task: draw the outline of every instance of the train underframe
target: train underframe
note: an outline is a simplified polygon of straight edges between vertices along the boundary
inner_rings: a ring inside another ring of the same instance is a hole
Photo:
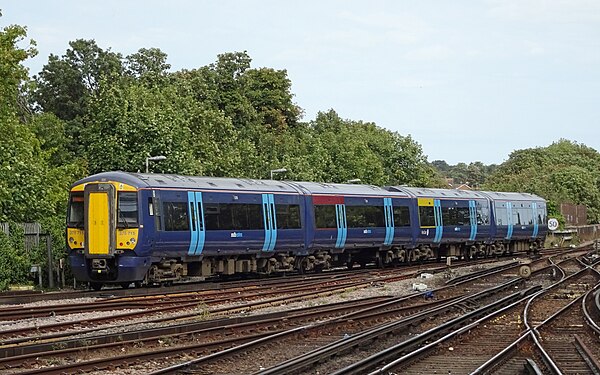
[[[534,255],[542,246],[542,242],[539,238],[534,240],[498,241],[491,243],[474,242],[470,243],[441,244],[436,247],[425,244],[412,248],[401,246],[384,249],[378,248],[348,249],[344,251],[318,250],[309,255],[296,255],[290,252],[272,254],[267,257],[258,257],[254,255],[236,256],[205,257],[200,260],[194,259],[168,258],[152,264],[146,273],[144,279],[137,282],[143,284],[166,284],[192,277],[202,277],[225,276],[237,274],[260,274],[265,275],[290,272],[307,273],[315,272],[336,267],[344,267],[352,268],[357,265],[365,267],[369,264],[374,264],[379,267],[388,267],[408,264],[451,257],[458,259],[474,259],[510,255],[516,252],[527,252]]]
[[[504,256],[519,252],[537,253],[542,247],[542,239],[499,241],[491,243],[474,242],[470,243],[449,243],[432,246],[428,244],[422,244],[415,247],[401,246],[385,248],[338,249],[334,250],[326,249],[317,250],[308,255],[297,255],[290,252],[274,253],[269,256],[246,255],[242,256],[224,256],[196,258],[165,258],[158,261],[148,258],[119,256],[105,259],[85,259],[87,277],[93,289],[100,289],[103,284],[115,284],[127,287],[133,283],[137,286],[162,284],[166,285],[192,277],[207,277],[249,274],[265,275],[297,272],[301,274],[315,272],[336,267],[352,268],[357,265],[364,268],[369,264],[374,264],[379,267],[388,267],[404,265],[433,260],[439,261],[443,258],[472,259]],[[86,279],[85,275],[79,275],[79,279]],[[84,267],[79,267],[77,271],[82,272]],[[151,266],[142,267],[143,263]]]

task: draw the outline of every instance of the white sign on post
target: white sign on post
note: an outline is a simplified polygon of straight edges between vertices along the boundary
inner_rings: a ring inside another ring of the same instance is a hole
[[[552,231],[554,231],[559,228],[559,223],[557,219],[556,219],[553,218],[548,220],[548,229]]]

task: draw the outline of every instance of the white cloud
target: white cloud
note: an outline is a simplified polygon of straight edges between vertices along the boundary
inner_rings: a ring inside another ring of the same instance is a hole
[[[490,14],[495,17],[518,21],[541,22],[590,22],[600,21],[600,2],[596,0],[490,0],[487,2],[491,5]]]
[[[452,49],[448,46],[438,45],[430,45],[408,51],[404,54],[404,58],[416,61],[435,61],[446,60],[453,57],[454,53]]]

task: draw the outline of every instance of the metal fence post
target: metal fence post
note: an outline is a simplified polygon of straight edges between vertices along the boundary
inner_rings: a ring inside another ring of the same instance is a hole
[[[52,245],[52,239],[50,234],[46,234],[46,242],[48,261],[48,272],[49,284],[49,288],[54,288],[53,268]]]

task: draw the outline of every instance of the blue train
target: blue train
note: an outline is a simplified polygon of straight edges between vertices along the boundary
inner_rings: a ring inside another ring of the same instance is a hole
[[[192,276],[230,275],[240,273],[308,272],[336,266],[350,266],[374,262],[382,266],[453,256],[468,258],[498,255],[541,248],[547,231],[546,200],[532,194],[436,189],[398,186],[382,187],[363,185],[181,176],[177,175],[105,172],[75,182],[71,187],[67,220],[67,247],[72,270],[77,280],[88,282],[97,290],[107,283],[120,285],[166,283]]]

